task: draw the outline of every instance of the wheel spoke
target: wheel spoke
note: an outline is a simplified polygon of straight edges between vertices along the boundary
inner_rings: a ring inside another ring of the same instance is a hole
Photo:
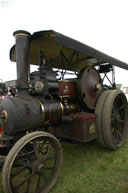
[[[12,174],[11,175],[11,179],[12,179],[18,175],[26,169],[25,165],[24,167],[19,170],[16,172]]]
[[[41,152],[43,155],[47,153],[49,149],[50,145],[51,144],[47,141],[45,141],[44,146],[41,150]]]
[[[31,174],[23,180],[21,180],[23,181],[19,183],[21,184],[19,184],[14,188],[18,190],[23,184],[30,180],[31,177],[34,176],[34,173]]]
[[[122,133],[120,133],[118,129],[115,128],[114,132],[115,130],[116,134],[118,134],[120,140],[122,140]]]
[[[43,159],[44,163],[48,158],[49,154],[51,153],[52,147],[48,147],[47,153],[46,153],[44,158]],[[50,156],[51,159],[55,157],[53,157],[51,158]]]
[[[124,105],[119,106],[121,107],[113,107],[112,115],[111,116],[113,117],[120,113],[124,108]]]
[[[119,94],[118,97],[115,99],[114,106],[117,106],[120,102],[121,101],[122,103],[122,99]]]
[[[125,120],[120,120],[120,123],[125,123]]]
[[[45,180],[47,183],[49,179],[44,173],[43,171],[41,174]]]
[[[123,104],[119,107],[118,107],[116,112],[118,113],[124,109],[124,105]]]
[[[112,128],[114,125],[114,129],[119,129],[119,124],[117,124],[114,120],[112,123]]]
[[[39,173],[38,178],[36,188],[35,193],[37,193],[39,189],[40,185],[40,181],[41,175]]]
[[[34,151],[37,159],[39,159],[40,155],[39,156],[39,151],[37,147],[37,145],[35,141],[32,141],[34,147]]]
[[[25,193],[29,193],[30,186],[31,180],[31,178],[30,178],[27,183],[27,185]]]
[[[40,143],[39,150],[41,152],[46,142],[46,141],[45,139],[42,143],[41,145]]]
[[[43,160],[44,162],[55,159],[55,156],[50,156],[52,157],[47,157],[44,159]]]
[[[33,152],[33,147],[32,144],[28,144],[21,150],[20,155],[18,156],[21,161],[23,157],[23,159],[29,158]],[[31,148],[30,147],[31,147]],[[29,149],[30,148],[30,149]]]
[[[23,166],[27,168],[32,168],[32,165],[30,160],[23,161],[17,160],[15,161],[15,165],[19,166]]]
[[[116,106],[113,106],[112,109],[112,115],[115,115],[116,113]]]

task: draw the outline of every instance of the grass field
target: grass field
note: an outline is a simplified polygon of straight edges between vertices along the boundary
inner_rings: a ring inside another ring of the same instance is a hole
[[[84,143],[70,144],[66,142],[61,143],[63,148],[64,154],[64,160],[63,167],[59,179],[54,187],[50,192],[51,193],[107,193],[128,193],[128,141],[121,149],[117,151],[111,151],[100,147],[95,141],[90,143]],[[0,193],[3,193],[2,183],[0,183]]]

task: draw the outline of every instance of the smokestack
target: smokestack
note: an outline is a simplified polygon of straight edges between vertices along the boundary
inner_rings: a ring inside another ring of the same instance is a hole
[[[26,31],[20,30],[21,31],[16,31],[12,34],[15,36],[16,42],[16,55],[17,71],[17,86],[18,90],[27,90],[28,88],[28,71],[30,63],[30,39],[31,35],[30,33]]]

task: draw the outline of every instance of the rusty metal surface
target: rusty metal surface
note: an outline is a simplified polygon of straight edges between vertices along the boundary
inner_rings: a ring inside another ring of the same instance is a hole
[[[81,103],[85,104],[89,109],[94,109],[96,104],[97,100],[101,94],[103,90],[102,87],[101,79],[99,74],[97,70],[96,69],[91,67],[88,67],[84,69],[80,72],[77,83],[77,87],[79,98],[78,98],[80,102]]]
[[[74,140],[76,141],[87,142],[97,137],[96,124],[96,118],[95,114],[79,113],[75,113],[70,116],[64,116],[61,123],[56,126],[49,126],[48,131],[49,132],[50,132],[58,137],[62,137],[61,138]]]

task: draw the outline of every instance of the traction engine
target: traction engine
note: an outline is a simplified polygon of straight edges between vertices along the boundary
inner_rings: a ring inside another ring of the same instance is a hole
[[[99,72],[104,70],[103,66],[99,69],[89,65],[74,73],[76,76],[72,78],[64,78],[64,70],[54,69],[53,61],[46,57],[44,52],[41,48],[41,44],[37,42],[39,67],[38,71],[30,72],[31,56],[32,49],[31,44],[31,34],[25,31],[16,31],[14,34],[16,41],[15,47],[17,70],[17,80],[15,84],[15,87],[17,91],[13,97],[8,97],[1,101],[0,108],[0,123],[3,130],[3,134],[0,138],[0,159],[1,167],[3,166],[2,178],[5,193],[48,193],[57,180],[61,169],[63,157],[61,146],[57,138],[61,138],[81,142],[87,142],[96,138],[99,144],[110,149],[117,149],[123,145],[125,141],[127,130],[126,109],[127,103],[125,96],[122,92],[114,89],[114,85],[110,90],[105,88]],[[119,124],[122,129],[118,128]],[[107,70],[111,68],[111,64]],[[69,62],[66,63],[70,66]],[[31,181],[36,183],[35,185]]]
[[[60,137],[65,137],[71,139],[75,139],[81,141],[88,141],[96,137],[95,118],[97,117],[93,113],[98,98],[102,92],[102,88],[100,75],[96,69],[92,67],[88,67],[82,70],[79,74],[77,79],[57,79],[57,74],[50,66],[46,61],[44,56],[42,52],[40,52],[40,58],[39,71],[36,71],[29,74],[29,62],[30,58],[29,54],[30,46],[29,44],[30,34],[25,32],[22,33],[18,31],[14,33],[16,40],[17,73],[17,78],[16,87],[18,91],[15,97],[10,97],[3,101],[0,108],[1,114],[1,123],[5,133],[10,136],[14,136],[20,133],[23,133],[23,135],[28,131],[39,129],[43,127],[45,131],[49,131],[53,133]],[[78,128],[79,123],[81,128],[77,134]],[[86,134],[84,134],[84,127],[86,127]],[[68,128],[65,124],[69,124]],[[86,120],[89,120],[86,125]]]

